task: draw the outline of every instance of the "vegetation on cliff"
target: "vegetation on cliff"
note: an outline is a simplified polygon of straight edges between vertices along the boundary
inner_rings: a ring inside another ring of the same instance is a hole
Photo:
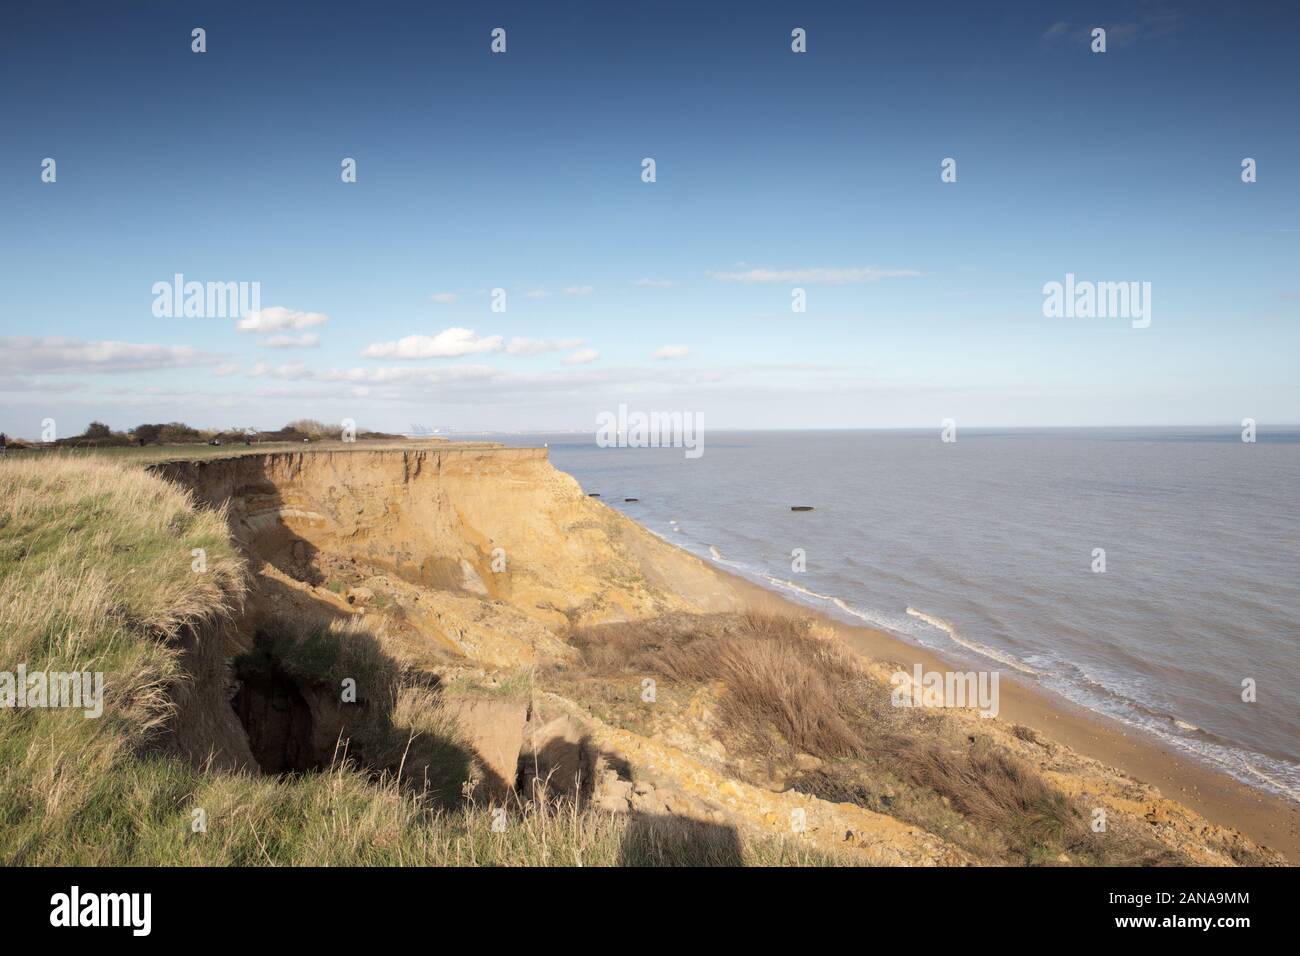
[[[576,803],[513,802],[505,826],[486,803],[439,805],[437,789],[409,779],[421,750],[430,764],[457,746],[456,734],[432,712],[432,701],[364,628],[307,628],[300,634],[268,634],[260,648],[312,680],[331,681],[345,671],[390,698],[359,738],[369,751],[365,764],[342,755],[319,772],[276,776],[217,771],[176,752],[168,741],[177,687],[194,677],[184,671],[186,633],[214,641],[239,608],[247,574],[219,511],[197,509],[186,492],[144,471],[101,460],[61,458],[0,462],[0,671],[38,673],[103,672],[103,716],[87,717],[81,708],[26,707],[0,710],[0,861],[7,865],[342,865],[568,865],[753,863],[802,864],[827,862],[826,856],[781,840],[738,840],[704,823],[634,820],[578,810]]]

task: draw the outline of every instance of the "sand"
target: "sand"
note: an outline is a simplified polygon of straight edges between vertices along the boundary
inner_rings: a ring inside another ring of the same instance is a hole
[[[1000,681],[1000,720],[1025,725],[1082,754],[1119,769],[1135,779],[1158,788],[1165,797],[1186,805],[1216,825],[1235,828],[1256,841],[1284,854],[1292,864],[1300,863],[1300,803],[1256,790],[1104,715],[1088,711],[1050,692],[1025,684],[1003,671]],[[754,610],[811,616],[833,629],[855,651],[873,659],[900,663],[908,671],[918,662],[927,670],[970,669],[878,629],[847,624],[720,568],[714,569],[731,580]]]

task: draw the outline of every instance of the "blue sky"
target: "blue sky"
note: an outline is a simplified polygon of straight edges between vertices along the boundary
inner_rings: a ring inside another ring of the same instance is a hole
[[[930,427],[949,417],[964,425],[1300,423],[1300,122],[1300,11],[1273,4],[1042,3],[909,5],[900,11],[842,4],[381,4],[49,4],[6,7],[0,38],[0,249],[5,296],[0,340],[0,429],[35,438],[47,416],[67,435],[97,417],[119,428],[156,420],[272,426],[303,416],[396,430],[418,423],[472,429],[594,428],[597,413],[617,407],[701,412],[709,427]],[[154,317],[152,286],[180,272],[190,281],[260,281],[264,331],[240,331],[238,319]],[[1082,279],[1152,283],[1152,326],[1135,330],[1126,319],[1044,318],[1042,286],[1070,272]],[[1089,30],[1107,28],[1108,51],[1091,53]],[[492,28],[507,29],[507,53],[489,52]],[[790,52],[792,28],[807,29],[807,54]],[[191,28],[207,29],[207,53],[191,53]],[[1258,182],[1241,183],[1242,157],[1258,161]],[[357,183],[340,182],[342,158],[357,159]],[[944,157],[957,159],[957,183],[939,181]],[[507,312],[490,311],[490,289],[505,288]],[[790,311],[794,286],[807,290],[807,313]],[[642,158],[656,159],[657,182],[641,182]],[[57,182],[41,182],[43,158],[57,160]]]

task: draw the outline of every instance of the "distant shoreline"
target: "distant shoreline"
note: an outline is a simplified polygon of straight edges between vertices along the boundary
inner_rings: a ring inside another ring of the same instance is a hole
[[[1240,442],[1241,423],[1228,421],[1222,423],[1114,425],[960,425],[960,433],[989,436],[1010,433],[1109,432],[1130,432],[1161,433],[1188,432],[1209,435],[1218,433]],[[930,435],[939,433],[940,425],[886,426],[843,426],[768,428],[721,426],[709,425],[708,432],[716,434],[845,433],[906,434]],[[599,431],[593,426],[580,429],[534,430],[474,430],[441,432],[427,436],[403,433],[408,438],[433,437],[454,440],[495,436],[525,439],[594,437]],[[1259,424],[1259,435],[1291,434],[1300,436],[1300,422],[1265,422]]]

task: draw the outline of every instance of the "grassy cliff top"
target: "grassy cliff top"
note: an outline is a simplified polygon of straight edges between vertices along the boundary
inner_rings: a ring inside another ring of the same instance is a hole
[[[143,446],[74,447],[70,446],[49,447],[33,446],[22,449],[10,449],[0,461],[25,462],[59,459],[89,459],[140,465],[149,465],[168,461],[217,459],[249,455],[328,452],[407,451],[505,448],[500,443],[484,441],[451,441],[432,439],[413,438],[409,439],[382,439],[347,442],[329,439],[306,442],[278,441],[255,442],[249,445],[238,443],[224,443],[216,446],[200,443],[155,444]]]

